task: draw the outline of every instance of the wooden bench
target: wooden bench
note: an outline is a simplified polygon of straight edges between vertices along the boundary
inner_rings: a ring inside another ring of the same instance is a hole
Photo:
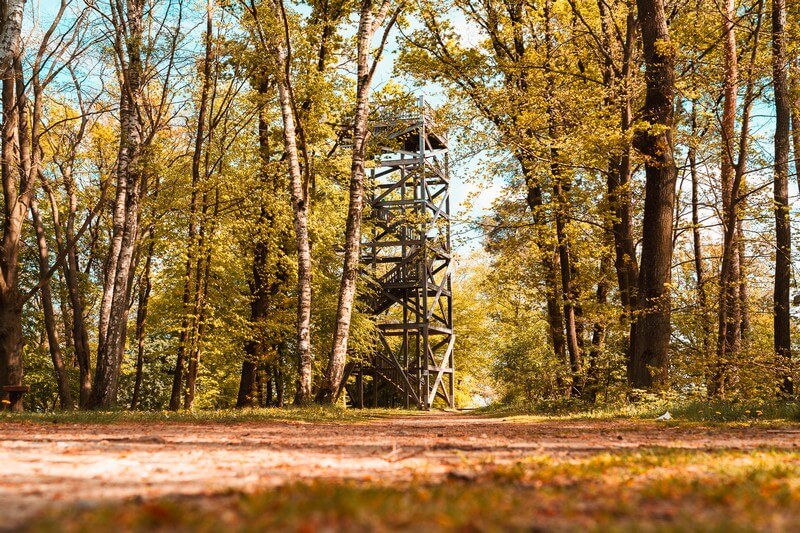
[[[30,390],[30,386],[20,385],[6,385],[2,387],[3,392],[8,394],[8,399],[3,402],[3,407],[11,411],[21,411],[23,406],[22,400],[25,393]]]

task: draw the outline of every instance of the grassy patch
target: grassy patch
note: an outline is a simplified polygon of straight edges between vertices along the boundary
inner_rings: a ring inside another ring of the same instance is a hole
[[[531,421],[551,419],[655,419],[669,410],[673,423],[746,424],[800,422],[800,402],[732,402],[705,400],[687,401],[659,400],[619,405],[588,406],[580,403],[541,404],[529,406],[494,406],[477,410],[476,413],[494,417],[512,418],[518,421]]]
[[[284,421],[326,423],[351,423],[371,420],[410,413],[404,411],[385,409],[345,409],[335,406],[326,407],[319,406],[303,407],[240,409],[186,412],[158,411],[83,411],[33,412],[16,413],[0,412],[0,422],[20,421],[46,423],[103,424],[134,423],[182,423],[203,424],[218,423],[229,424],[268,421]]]
[[[468,474],[469,482],[450,479],[436,483],[422,481],[401,486],[327,482],[291,485],[253,494],[232,494],[180,500],[166,499],[50,514],[29,525],[29,531],[91,531],[111,529],[126,531],[175,530],[219,531],[318,531],[453,530],[464,531],[497,531],[543,529],[570,529],[634,531],[707,531],[796,530],[800,525],[800,454],[787,450],[732,451],[699,451],[654,448],[631,452],[603,453],[576,459],[542,456],[500,467],[486,468]]]

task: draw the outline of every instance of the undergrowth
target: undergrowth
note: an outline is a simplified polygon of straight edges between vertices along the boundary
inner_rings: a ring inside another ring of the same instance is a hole
[[[202,424],[221,423],[225,424],[267,421],[284,421],[318,423],[349,423],[365,421],[388,417],[397,414],[399,410],[385,409],[346,409],[336,406],[311,406],[305,407],[235,409],[189,411],[127,411],[123,410],[103,411],[75,411],[29,412],[18,413],[0,412],[0,424],[4,421],[22,421],[48,423],[101,424],[136,423],[164,423],[168,422]]]
[[[800,403],[781,401],[733,401],[705,400],[647,399],[641,401],[621,404],[591,405],[576,401],[544,402],[527,405],[522,404],[494,405],[479,409],[476,413],[496,417],[566,418],[579,419],[654,419],[669,412],[671,420],[676,422],[725,423],[800,422]]]

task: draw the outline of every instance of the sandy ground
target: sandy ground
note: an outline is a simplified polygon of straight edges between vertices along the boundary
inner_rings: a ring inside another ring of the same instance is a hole
[[[312,479],[355,479],[382,483],[397,480],[463,478],[490,464],[509,463],[531,456],[546,455],[565,458],[625,449],[653,446],[704,450],[723,449],[750,449],[766,446],[795,450],[800,446],[800,426],[780,428],[709,428],[664,426],[656,422],[610,421],[553,421],[525,423],[454,413],[432,413],[345,424],[278,422],[200,425],[180,423],[97,425],[21,423],[0,423],[0,497],[3,519],[1,529],[13,529],[38,512],[59,505],[91,505],[125,499],[214,494],[230,490],[245,491]]]

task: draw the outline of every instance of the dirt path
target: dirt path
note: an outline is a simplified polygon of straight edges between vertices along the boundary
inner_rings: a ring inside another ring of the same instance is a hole
[[[427,478],[464,477],[485,465],[515,462],[526,457],[544,455],[566,458],[640,447],[667,447],[703,450],[772,447],[794,450],[800,445],[800,426],[777,428],[692,428],[664,426],[654,422],[612,421],[555,421],[524,423],[452,413],[430,413],[351,424],[306,424],[291,422],[268,422],[253,424],[136,424],[98,425],[7,423],[0,425],[0,496],[3,510],[3,528],[12,528],[46,507],[68,504],[86,505],[132,498],[151,498],[168,495],[202,495],[234,490],[246,491],[309,479],[352,479],[382,482]]]

